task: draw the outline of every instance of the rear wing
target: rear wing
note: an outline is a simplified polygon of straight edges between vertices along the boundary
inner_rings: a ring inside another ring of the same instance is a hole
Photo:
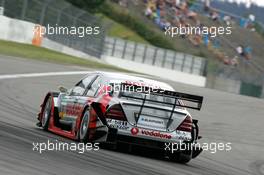
[[[121,87],[119,95],[120,97],[124,97],[131,98],[139,100],[143,100],[142,107],[143,107],[146,101],[163,104],[172,105],[173,105],[173,110],[174,110],[176,106],[193,109],[197,110],[201,110],[202,105],[203,101],[203,97],[195,95],[184,93],[174,91],[170,91],[162,89],[155,89],[151,87],[147,86],[141,86],[124,83],[121,83]],[[173,103],[171,102],[161,101],[150,99],[146,99],[147,95],[154,95],[172,98],[173,99],[175,99]],[[129,95],[128,95],[124,92],[133,92],[140,93],[144,94],[144,97],[137,97]],[[182,100],[179,103],[178,100]]]

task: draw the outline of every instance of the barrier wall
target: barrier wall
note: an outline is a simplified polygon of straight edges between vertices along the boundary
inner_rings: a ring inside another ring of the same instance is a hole
[[[17,42],[28,44],[32,44],[32,40],[34,35],[34,29],[36,25],[30,22],[14,19],[0,15],[0,39]],[[94,57],[80,51],[71,48],[61,44],[53,41],[44,37],[42,41],[41,46],[49,49],[63,53],[74,56],[77,56],[86,59],[92,59],[96,61],[100,61],[98,59]]]
[[[53,41],[57,42],[85,53],[94,56],[98,58],[101,55],[104,43],[105,33],[103,32],[104,28],[102,25],[102,19],[98,18],[84,10],[79,8],[64,0],[0,0],[0,5],[2,8],[3,15],[8,17],[30,22],[34,24],[40,24],[47,27],[50,26],[55,27],[57,23],[60,26],[69,26],[67,27],[75,26],[76,28],[81,27],[89,27],[87,26],[95,27],[95,26],[100,28],[100,34],[96,35],[85,35],[88,37],[79,37],[76,35],[71,35],[70,38],[68,34],[52,35],[47,35],[46,37]],[[38,39],[36,39],[35,45],[39,45]],[[0,8],[0,15],[1,13],[1,7]],[[81,32],[84,34],[85,32]]]
[[[262,96],[260,97],[264,99],[264,83],[263,85]]]
[[[188,84],[203,87],[205,87],[206,82],[206,78],[202,76],[191,74],[186,73],[174,70],[149,65],[136,62],[118,58],[104,55],[102,58],[106,62],[115,66],[129,70],[152,75],[169,80],[170,80],[186,84]]]
[[[10,18],[0,15],[0,39],[6,40],[23,43],[31,44],[33,37],[33,31],[35,24],[28,22],[14,19]]]
[[[86,59],[95,61],[100,62],[101,62],[101,60],[78,50],[76,50],[74,49],[61,44],[46,38],[43,38],[42,44],[41,45],[42,47],[50,49],[56,51],[66,54],[79,57]]]
[[[206,87],[213,89],[215,89],[231,93],[240,94],[240,92],[241,82],[238,80],[234,80],[222,77],[214,76],[211,75],[207,77],[207,82]]]
[[[4,13],[4,8],[0,6],[0,15],[3,15]]]

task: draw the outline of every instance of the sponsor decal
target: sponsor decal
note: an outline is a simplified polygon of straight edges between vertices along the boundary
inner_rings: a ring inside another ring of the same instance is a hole
[[[179,140],[191,140],[191,133],[189,132],[187,132],[176,130],[176,138]]]
[[[143,118],[140,120],[151,123],[164,124],[164,123],[163,119],[161,122],[161,120],[157,120],[145,118]]]
[[[127,121],[116,120],[112,119],[107,119],[107,121],[110,127],[113,128],[124,130],[130,129],[129,128]]]
[[[60,106],[62,107],[61,111],[63,111],[63,115],[66,116],[64,115],[71,116],[78,116],[82,111],[83,106],[82,105],[78,105],[66,104],[66,106]]]
[[[142,128],[141,133],[144,135],[151,136],[164,139],[171,139],[172,137],[170,134],[162,133],[158,131],[145,130],[143,129]]]
[[[155,117],[148,116],[144,115],[141,115],[139,119],[138,124],[139,125],[143,127],[145,126],[150,127],[162,129],[165,129],[166,126],[165,125],[164,119],[159,118]]]
[[[171,139],[172,137],[170,134],[162,133],[158,131],[149,130],[143,129],[140,130],[137,128],[132,128],[131,130],[131,134],[133,135],[137,135],[139,132],[139,130],[141,134],[143,135],[155,137],[165,139]]]
[[[133,135],[137,135],[139,131],[139,129],[137,128],[132,128],[131,131],[132,136]]]

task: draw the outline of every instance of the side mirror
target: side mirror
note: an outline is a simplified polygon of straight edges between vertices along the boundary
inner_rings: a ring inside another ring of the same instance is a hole
[[[68,90],[64,87],[60,86],[59,89],[60,92],[63,93],[67,93]]]

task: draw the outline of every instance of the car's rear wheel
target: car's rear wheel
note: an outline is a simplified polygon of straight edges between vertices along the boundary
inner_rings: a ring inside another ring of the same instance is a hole
[[[52,103],[52,99],[53,98],[49,97],[46,102],[45,105],[42,115],[41,121],[42,127],[43,129],[47,131],[49,126],[49,122],[51,114]]]
[[[193,151],[191,150],[184,150],[186,151],[182,151],[174,153],[170,153],[168,156],[170,160],[175,162],[185,164],[189,162],[192,158],[192,155]]]
[[[79,134],[79,138],[81,142],[87,143],[89,140],[89,127],[88,129],[90,119],[89,110],[85,110],[87,111],[83,114],[82,120],[80,125]]]

